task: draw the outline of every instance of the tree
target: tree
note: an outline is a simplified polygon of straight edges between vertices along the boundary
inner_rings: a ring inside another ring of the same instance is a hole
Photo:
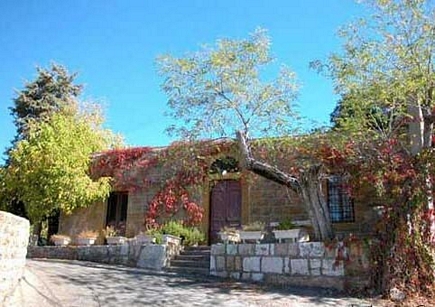
[[[333,237],[328,208],[320,189],[321,165],[313,164],[297,177],[274,167],[267,163],[256,160],[251,152],[249,138],[260,136],[275,136],[288,135],[293,123],[298,120],[292,105],[297,96],[298,85],[294,73],[283,66],[276,79],[268,83],[262,80],[260,73],[272,60],[270,54],[270,40],[265,31],[261,29],[254,32],[249,39],[238,40],[228,39],[218,40],[215,48],[206,48],[199,52],[179,58],[166,55],[158,58],[159,71],[165,78],[162,87],[169,98],[168,103],[172,116],[178,121],[177,125],[171,126],[169,130],[184,138],[228,136],[237,131],[241,152],[245,154],[246,167],[255,173],[292,189],[301,195],[307,208],[317,239],[329,239]]]
[[[65,67],[53,63],[49,69],[37,68],[38,74],[34,81],[26,83],[24,89],[17,93],[11,111],[17,131],[13,146],[8,151],[8,159],[5,166],[1,168],[0,177],[1,207],[9,211],[20,212],[30,218],[33,223],[38,223],[53,212],[60,209],[68,213],[75,208],[85,206],[108,193],[109,184],[107,177],[95,181],[89,175],[89,165],[93,153],[109,148],[117,141],[111,132],[102,128],[103,119],[101,111],[97,104],[79,102],[79,96],[83,87],[74,83],[77,74],[70,74]]]
[[[431,267],[433,263],[430,247],[434,242],[433,171],[434,173],[433,138],[435,77],[435,66],[433,61],[435,54],[435,7],[433,2],[420,0],[379,0],[368,1],[372,15],[346,27],[341,32],[345,42],[342,54],[332,54],[327,64],[314,66],[326,69],[334,81],[337,93],[342,95],[339,116],[340,122],[339,131],[348,135],[355,143],[355,161],[359,162],[360,181],[367,177],[385,200],[384,228],[381,232],[383,248],[383,286],[387,289],[395,285],[408,290],[431,292],[435,281]]]
[[[73,116],[68,116],[60,113],[51,115],[50,120],[35,124],[30,124],[28,129],[27,138],[16,143],[15,147],[10,152],[10,164],[4,169],[3,188],[6,193],[11,192],[11,196],[15,197],[24,203],[29,217],[32,222],[39,222],[56,208],[68,214],[76,208],[84,207],[106,197],[110,190],[110,180],[106,176],[95,180],[89,176],[89,167],[93,153],[109,148],[114,142],[113,134],[101,128],[101,116],[93,108],[92,112],[83,111]]]
[[[281,134],[288,131],[296,116],[292,104],[296,97],[298,88],[295,74],[283,65],[276,79],[270,82],[264,82],[260,77],[261,69],[266,68],[273,60],[269,54],[270,40],[265,30],[259,29],[252,34],[250,38],[241,40],[225,39],[218,40],[215,48],[205,48],[199,52],[178,58],[167,55],[159,57],[157,62],[160,74],[165,77],[162,87],[164,91],[168,96],[168,105],[171,110],[170,115],[180,123],[170,127],[168,130],[184,138],[211,137],[219,137],[231,135],[236,131],[240,130],[246,133],[250,132],[250,137],[267,134]]]
[[[14,123],[17,129],[16,141],[26,138],[31,125],[38,122],[49,120],[51,115],[59,112],[64,113],[74,114],[77,107],[77,99],[81,93],[82,89],[82,85],[73,84],[77,74],[69,74],[66,68],[58,64],[52,64],[48,70],[37,66],[37,71],[38,75],[34,81],[26,83],[24,89],[18,92],[16,97],[13,100],[14,105],[11,109],[11,114],[14,118]]]

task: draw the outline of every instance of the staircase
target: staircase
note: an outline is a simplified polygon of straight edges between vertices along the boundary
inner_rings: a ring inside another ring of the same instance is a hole
[[[210,261],[210,246],[199,246],[195,247],[186,247],[180,254],[170,261],[170,265],[167,269],[167,271],[185,274],[205,275],[209,275]]]

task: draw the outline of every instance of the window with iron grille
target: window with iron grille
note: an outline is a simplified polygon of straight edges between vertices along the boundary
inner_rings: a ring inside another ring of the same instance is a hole
[[[328,180],[327,184],[328,198],[328,204],[330,215],[331,222],[335,223],[342,222],[355,222],[354,209],[354,205],[352,200],[344,186],[344,181],[342,177],[338,176],[331,176]]]

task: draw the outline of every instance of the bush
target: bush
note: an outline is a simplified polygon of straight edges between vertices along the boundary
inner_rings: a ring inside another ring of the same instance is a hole
[[[169,221],[161,226],[161,228],[148,231],[148,233],[155,236],[157,243],[160,243],[163,234],[167,234],[177,236],[182,238],[182,245],[189,246],[204,242],[205,240],[205,236],[200,230],[195,227],[190,227],[186,226],[180,221]]]
[[[278,230],[288,230],[296,228],[296,227],[290,219],[286,219],[286,220],[280,222],[278,226],[275,228]]]

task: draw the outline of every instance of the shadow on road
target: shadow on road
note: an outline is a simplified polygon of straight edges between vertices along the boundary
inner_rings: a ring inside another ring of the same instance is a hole
[[[348,298],[337,292],[314,288],[278,288],[252,283],[243,283],[219,278],[188,275],[181,276],[169,273],[154,272],[135,268],[76,261],[48,260],[31,260],[27,268],[45,282],[45,287],[52,290],[54,284],[60,291],[54,291],[50,294],[39,293],[55,305],[60,302],[62,306],[68,306],[68,294],[73,295],[81,294],[81,306],[116,306],[120,305],[143,306],[301,306],[363,306],[371,306],[363,301],[353,298]]]

